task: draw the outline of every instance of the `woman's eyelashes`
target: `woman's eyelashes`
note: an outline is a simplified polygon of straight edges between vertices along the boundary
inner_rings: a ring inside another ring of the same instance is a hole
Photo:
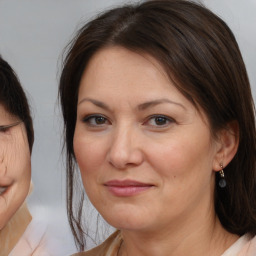
[[[9,127],[4,126],[0,126],[0,132],[3,132],[4,133],[8,131],[9,129]]]
[[[97,114],[93,114],[95,115],[89,115],[83,118],[83,122],[87,125],[93,127],[101,127],[107,125],[111,124],[110,123],[110,122],[105,116]]]
[[[19,121],[12,124],[8,125],[0,125],[0,132],[4,132],[2,133],[9,131],[12,127],[16,126],[22,122]]]
[[[146,120],[143,124],[144,125],[149,125],[151,127],[161,128],[165,128],[169,126],[170,124],[175,123],[175,120],[173,118],[163,115],[153,114],[155,115],[152,115],[148,118]]]

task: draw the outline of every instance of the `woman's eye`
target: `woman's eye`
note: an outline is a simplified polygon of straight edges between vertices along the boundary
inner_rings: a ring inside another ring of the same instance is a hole
[[[164,127],[168,125],[173,122],[174,122],[174,120],[168,117],[160,115],[154,115],[156,116],[151,116],[146,123],[147,124],[151,126]]]
[[[6,132],[11,128],[15,126],[16,126],[22,122],[19,121],[12,124],[8,125],[0,125],[0,132]]]
[[[8,128],[4,126],[0,126],[0,132],[4,132],[8,131],[9,127]]]
[[[101,126],[109,123],[107,119],[108,118],[103,117],[105,116],[102,116],[98,115],[100,116],[94,115],[95,116],[90,115],[90,116],[84,118],[83,121],[85,123],[86,123],[91,126]]]

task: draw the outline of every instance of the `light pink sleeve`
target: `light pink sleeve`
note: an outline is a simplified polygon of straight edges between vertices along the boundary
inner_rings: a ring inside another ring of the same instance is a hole
[[[56,239],[55,238],[50,236],[49,232],[47,232],[47,226],[44,222],[32,220],[25,232],[14,248],[9,255],[10,256],[56,256],[60,255],[62,256],[66,254],[60,249],[64,246],[60,244],[62,243]]]

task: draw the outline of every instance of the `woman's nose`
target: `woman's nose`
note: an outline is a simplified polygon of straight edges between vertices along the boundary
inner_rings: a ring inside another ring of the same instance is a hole
[[[111,165],[118,169],[125,169],[129,167],[136,166],[140,165],[143,161],[143,154],[141,146],[139,142],[140,141],[139,137],[140,136],[130,129],[125,128],[127,129],[120,129],[113,134],[113,138],[110,143],[111,143],[108,154],[108,160]]]

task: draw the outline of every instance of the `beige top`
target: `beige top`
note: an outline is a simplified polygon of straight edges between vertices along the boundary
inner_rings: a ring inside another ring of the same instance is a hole
[[[117,256],[117,254],[122,242],[121,234],[120,231],[117,231],[111,235],[107,240],[100,245],[86,252],[82,252],[74,254],[73,256]],[[224,252],[221,256],[255,256],[256,254],[256,236],[252,238],[248,235],[243,235],[245,236],[240,237],[233,245]]]
[[[73,256],[117,256],[117,254],[122,242],[121,233],[120,231],[116,231],[116,232],[112,234],[109,238],[100,245],[86,252],[82,252],[74,254]]]

